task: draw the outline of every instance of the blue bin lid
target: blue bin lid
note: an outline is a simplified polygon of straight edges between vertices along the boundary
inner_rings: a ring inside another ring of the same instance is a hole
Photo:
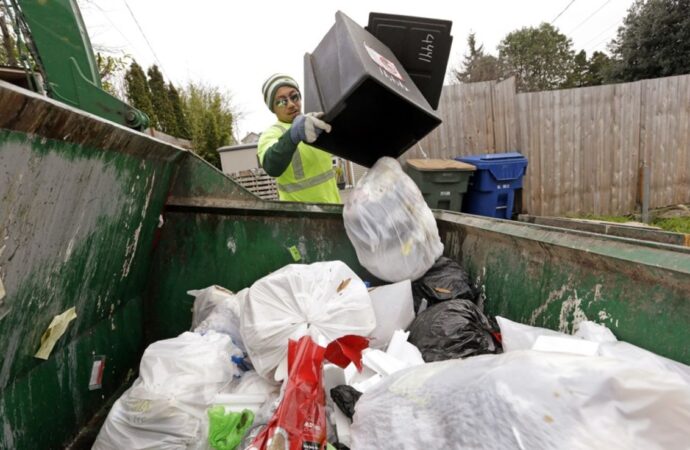
[[[504,181],[517,179],[523,176],[526,170],[528,163],[527,158],[518,152],[508,152],[502,153],[475,155],[463,157],[457,157],[454,159],[474,165],[478,171],[488,170],[496,180]]]
[[[476,165],[485,165],[493,163],[497,163],[501,164],[515,162],[522,162],[527,160],[520,152],[507,152],[505,153],[500,153],[476,155],[461,157],[457,157],[454,159],[464,162]]]

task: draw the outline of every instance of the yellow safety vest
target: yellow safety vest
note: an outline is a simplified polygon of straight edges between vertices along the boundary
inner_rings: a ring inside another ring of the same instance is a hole
[[[330,154],[300,141],[287,169],[281,175],[276,178],[279,199],[285,201],[320,203],[342,203],[337,185]],[[258,144],[258,154],[259,160],[262,165],[265,153],[292,125],[279,121],[261,134]]]

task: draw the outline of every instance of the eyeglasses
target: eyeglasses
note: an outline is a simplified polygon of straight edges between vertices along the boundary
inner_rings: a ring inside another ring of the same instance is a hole
[[[295,92],[287,98],[285,97],[280,98],[275,101],[275,105],[282,108],[287,106],[288,105],[288,101],[290,101],[295,104],[301,100],[301,96],[299,92]]]

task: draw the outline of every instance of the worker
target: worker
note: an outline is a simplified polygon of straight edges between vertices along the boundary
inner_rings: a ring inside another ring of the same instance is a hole
[[[276,116],[278,121],[261,134],[258,144],[258,158],[263,168],[270,176],[275,177],[280,201],[288,201],[324,203],[342,203],[333,169],[331,155],[310,145],[323,132],[330,132],[332,127],[321,119],[323,112],[302,114],[301,93],[297,82],[286,74],[274,74],[266,80],[261,89],[266,105]]]

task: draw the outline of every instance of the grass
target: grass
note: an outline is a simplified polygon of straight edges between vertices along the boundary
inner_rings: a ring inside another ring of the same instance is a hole
[[[652,222],[653,225],[658,226],[667,231],[690,234],[690,217],[674,217],[676,218],[657,219]]]
[[[659,227],[665,231],[690,234],[690,217],[676,217],[672,218],[658,218],[651,221],[650,225]],[[633,216],[611,216],[587,214],[585,215],[577,216],[571,218],[578,218],[582,219],[603,221],[619,223],[623,223],[636,220]]]

